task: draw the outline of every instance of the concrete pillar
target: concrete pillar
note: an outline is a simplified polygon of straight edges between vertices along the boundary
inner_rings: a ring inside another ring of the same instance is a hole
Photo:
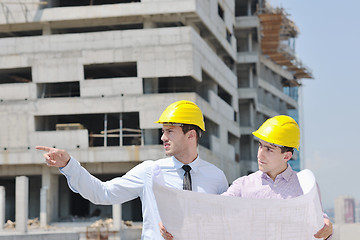
[[[158,144],[159,140],[161,136],[159,135],[159,131],[156,129],[143,129],[142,135],[143,133],[144,144],[147,145],[154,145]]]
[[[45,227],[48,223],[47,205],[47,201],[48,187],[42,187],[40,191],[40,225],[41,227]]]
[[[5,188],[4,186],[0,186],[0,230],[3,230],[3,228],[5,221],[5,203],[6,205],[5,200]]]
[[[42,177],[42,186],[40,194],[40,223],[43,228],[45,226],[51,222],[56,220],[58,216],[58,207],[59,209],[58,200],[58,175],[51,173],[51,168],[47,167],[48,166],[43,166]]]
[[[212,151],[218,156],[221,161],[219,161],[220,167],[223,171],[227,172],[227,176],[228,178],[233,179],[232,176],[228,176],[230,174],[230,170],[231,170],[228,165],[228,161],[225,161],[225,159],[228,159],[227,152],[222,151],[220,150],[227,149],[228,137],[228,133],[226,128],[221,123],[219,126],[219,142],[220,146],[216,147],[216,149],[213,148]]]
[[[29,185],[29,181],[28,177],[24,176],[18,176],[20,177],[16,177],[15,194],[16,200],[15,213],[16,227],[16,231],[23,233],[27,232],[28,211]]]
[[[120,204],[116,204],[112,206],[113,223],[114,231],[119,232],[117,235],[110,239],[117,240],[121,240],[121,229],[122,211],[122,205]]]
[[[155,22],[153,22],[150,18],[146,18],[145,20],[144,18],[144,26],[143,24],[144,29],[149,28],[155,28],[157,27]]]
[[[250,126],[253,128],[255,128],[255,124],[256,114],[255,106],[254,102],[250,102],[249,106],[250,122]]]
[[[159,83],[159,79],[157,78],[146,78],[144,81],[144,93],[158,93],[159,91],[158,87]]]
[[[253,78],[253,67],[250,67],[249,70],[249,88],[253,88],[254,87]]]
[[[255,130],[256,123],[255,125],[256,113],[255,106],[254,102],[250,102],[249,106],[250,120],[250,125],[255,131],[256,129]],[[253,136],[250,136],[250,146],[249,144],[250,150],[250,158],[251,162],[256,161],[257,159],[257,152],[255,143],[254,138]]]
[[[115,229],[116,230],[120,231],[121,227],[122,213],[122,211],[121,204],[114,204],[116,205],[112,205],[113,224],[113,225]]]
[[[247,3],[247,16],[251,16],[252,15],[251,10],[251,0],[248,0]]]
[[[49,22],[45,22],[44,24],[43,22],[42,34],[45,35],[50,35],[52,34],[52,30]]]
[[[250,31],[248,34],[248,51],[251,52],[253,51],[252,42],[252,34]]]

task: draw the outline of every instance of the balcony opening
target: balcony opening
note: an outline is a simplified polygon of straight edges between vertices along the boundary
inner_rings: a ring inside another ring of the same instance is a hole
[[[251,64],[238,64],[237,67],[238,86],[238,88],[248,88],[253,87],[255,83],[254,82],[256,75],[256,69],[255,65]]]
[[[15,221],[15,206],[16,198],[15,194],[16,190],[15,188],[16,182],[16,176],[2,176],[0,179],[0,186],[4,186],[5,190],[5,202],[6,208],[4,209],[5,219],[8,220]],[[39,218],[40,208],[40,197],[41,179],[41,175],[31,175],[33,176],[28,176],[29,180],[29,195],[28,197],[29,205],[28,216],[29,219]]]
[[[248,38],[247,33],[246,35],[243,31],[243,33],[236,33],[237,45],[237,52],[248,52],[249,50]]]
[[[101,219],[112,218],[112,205],[97,205],[92,203],[88,200],[84,198],[79,194],[72,192],[69,188],[65,178],[59,175],[59,202],[61,202],[61,210],[58,217],[60,222],[87,221],[87,219],[95,219],[93,220]],[[141,202],[139,198],[130,201],[122,204],[122,220],[138,221],[142,221]],[[122,175],[110,174],[97,174],[96,177],[102,181],[107,181]]]
[[[138,29],[142,29],[144,28],[142,23],[137,23],[133,24],[125,24],[117,25],[97,26],[80,27],[64,28],[53,28],[52,30],[52,34],[61,34],[80,33],[99,32],[107,31],[126,30]]]
[[[134,77],[137,77],[137,63],[135,62],[126,62],[122,63],[110,63],[98,64],[84,65],[84,76],[85,80],[97,79],[112,78]]]
[[[136,145],[142,145],[142,133],[139,124],[139,112],[128,112],[124,113],[115,113],[93,114],[56,115],[54,116],[35,116],[35,131],[54,131],[71,130],[75,128],[78,129],[87,129],[89,134],[89,147],[117,146]]]
[[[4,69],[0,69],[0,84],[15,83],[27,83],[32,82],[32,76],[31,67],[28,67],[24,68],[20,68]]]
[[[143,129],[144,145],[162,145],[163,142],[161,140],[162,133],[162,129],[157,128],[155,129]]]
[[[156,27],[156,28],[160,28],[175,27],[179,27],[186,26],[181,22],[157,22],[155,23]]]
[[[49,98],[68,97],[79,97],[80,95],[80,87],[79,82],[62,82],[60,83],[41,83],[37,84],[37,97],[40,98]]]
[[[55,7],[64,7],[81,6],[100,5],[112,4],[127,3],[136,2],[140,2],[140,0],[75,0],[77,1],[69,0],[56,0],[58,1],[53,0],[52,2],[52,6]]]
[[[230,132],[228,132],[228,144],[229,144],[235,147],[238,143],[239,139],[239,138],[234,135]]]
[[[297,86],[291,87],[289,86],[285,86],[287,87],[283,87],[283,92],[288,96],[297,101],[298,101],[299,95],[298,97],[299,93],[298,94],[299,87]]]
[[[122,205],[122,220],[126,221],[130,221],[139,222],[143,221],[141,208],[142,210],[142,204],[140,199],[139,197],[137,198],[132,200],[124,203]]]
[[[30,31],[17,31],[1,32],[0,34],[0,38],[8,38],[19,37],[36,36],[41,36],[43,34],[42,30],[32,30]]]
[[[13,221],[15,221],[15,177],[17,176],[1,176],[0,179],[0,185],[4,187],[5,189],[5,200],[6,204],[5,213],[5,219]]]
[[[240,139],[240,160],[247,161],[251,161],[251,143],[252,139],[251,139],[250,135],[242,135]]]
[[[223,61],[228,68],[235,74],[235,62],[232,57],[224,56],[223,59]]]
[[[227,41],[231,44],[232,33],[227,29],[226,30],[226,37]]]
[[[231,106],[232,106],[232,96],[224,89],[219,85],[218,88],[218,96],[228,104]]]
[[[235,160],[237,162],[241,161],[240,160],[239,142],[239,138],[231,133],[232,132],[228,132],[228,144],[234,147],[235,151],[234,161]]]
[[[198,89],[200,84],[193,78],[189,76],[184,76],[186,77],[165,77],[159,78],[158,83],[158,92],[161,93],[170,93],[189,92],[197,92]]]
[[[252,122],[251,119],[252,119],[251,116],[252,105],[251,102],[247,101],[240,101],[239,105],[240,121],[240,126],[245,127],[250,127]]]
[[[209,102],[209,93],[210,91],[215,92],[217,92],[217,84],[211,76],[204,71],[202,71],[202,82],[201,87],[198,92],[199,95],[207,101]]]
[[[203,133],[198,144],[206,148],[211,149],[211,136],[219,137],[219,127],[216,123],[204,116],[205,127],[206,131],[204,132]]]
[[[220,18],[224,20],[224,11],[221,5],[219,3],[218,5],[218,14],[220,17]]]
[[[259,0],[251,1],[246,1],[236,0],[235,3],[235,15],[236,17],[245,16],[250,16],[254,15],[257,11],[258,5]]]

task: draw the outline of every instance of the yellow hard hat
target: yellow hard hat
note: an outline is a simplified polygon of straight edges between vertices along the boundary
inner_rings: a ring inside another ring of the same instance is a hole
[[[168,123],[173,123],[190,124],[195,125],[199,127],[204,131],[205,131],[205,126],[204,122],[203,115],[199,107],[194,103],[190,101],[183,100],[172,103],[168,106],[161,115],[158,121],[154,122],[157,123],[161,123],[159,124]]]
[[[264,122],[257,131],[253,132],[253,135],[260,139],[264,141],[278,145],[299,149],[300,141],[300,129],[298,125],[294,119],[288,116],[284,115],[280,115],[269,119]]]

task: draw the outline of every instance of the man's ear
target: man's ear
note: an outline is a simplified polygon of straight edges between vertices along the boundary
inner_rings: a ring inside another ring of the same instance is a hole
[[[189,131],[188,134],[188,138],[196,138],[196,131],[193,129]]]
[[[287,161],[289,161],[292,157],[293,153],[292,155],[292,152],[288,151],[286,152],[285,153],[284,159]]]

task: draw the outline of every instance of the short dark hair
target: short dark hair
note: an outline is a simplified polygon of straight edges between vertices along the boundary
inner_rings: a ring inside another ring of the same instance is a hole
[[[198,126],[190,124],[183,124],[181,127],[184,134],[185,134],[191,130],[195,130],[197,137],[197,144],[199,144],[199,141],[203,131]]]
[[[280,147],[281,151],[281,153],[290,152],[293,154],[294,150],[294,148],[290,147],[282,146],[284,147]]]

